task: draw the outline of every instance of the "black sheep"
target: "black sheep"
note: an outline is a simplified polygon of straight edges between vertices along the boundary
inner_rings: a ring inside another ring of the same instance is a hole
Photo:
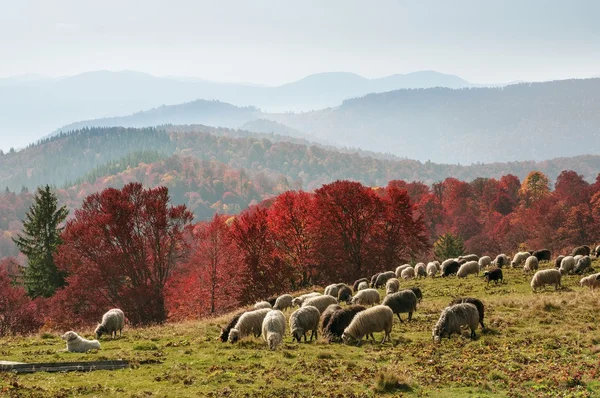
[[[482,330],[485,329],[484,322],[484,305],[481,300],[480,300],[476,298],[468,297],[465,297],[461,298],[456,298],[449,304],[452,305],[463,303],[468,303],[472,304],[477,308],[479,315],[479,322],[481,325]]]
[[[423,295],[422,297],[422,292],[420,288],[418,287],[411,287],[407,289],[412,291],[414,291],[413,292],[417,298],[418,302],[421,302]]]
[[[561,255],[555,259],[555,260],[554,264],[556,269],[559,269],[562,261],[565,256]]]
[[[456,274],[461,264],[455,260],[447,265],[446,266],[443,271],[442,277],[445,277],[454,274]]]
[[[272,307],[274,306],[276,301],[278,297],[279,296],[273,296],[271,297],[270,297],[264,300],[264,301],[268,302],[271,306]]]
[[[551,259],[551,251],[547,249],[540,249],[542,250],[538,250],[534,251],[532,255],[536,257],[537,258],[539,262],[544,261],[550,261]]]
[[[379,277],[380,273],[376,273],[376,274],[372,276],[369,285],[369,287],[374,288],[374,286],[378,277]]]
[[[355,315],[360,312],[366,310],[366,307],[359,305],[352,305],[345,308],[335,311],[332,315],[328,323],[323,330],[323,334],[327,336],[329,340],[339,340],[341,337],[344,331],[350,324]]]
[[[221,340],[221,342],[227,342],[229,337],[230,330],[234,328],[237,323],[239,319],[245,312],[246,311],[242,311],[234,315],[234,316],[230,321],[225,327],[221,329],[221,332],[219,336],[219,340]]]
[[[580,255],[589,256],[590,252],[591,251],[589,246],[585,245],[581,246],[579,246],[573,249],[572,253],[570,254],[573,256]]]
[[[339,289],[337,298],[339,303],[343,301],[347,303],[352,297],[352,291],[349,287],[344,285],[344,286]]]
[[[486,278],[488,285],[490,281],[494,281],[497,285],[498,281],[503,282],[503,274],[501,269],[499,268],[495,268],[486,272],[482,275]]]

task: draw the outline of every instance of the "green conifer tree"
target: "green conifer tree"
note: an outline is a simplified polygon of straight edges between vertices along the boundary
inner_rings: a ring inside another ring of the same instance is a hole
[[[460,236],[456,236],[449,232],[439,237],[439,238],[434,244],[434,253],[436,258],[440,260],[444,260],[450,258],[455,258],[463,254],[464,254],[464,244],[462,239]]]

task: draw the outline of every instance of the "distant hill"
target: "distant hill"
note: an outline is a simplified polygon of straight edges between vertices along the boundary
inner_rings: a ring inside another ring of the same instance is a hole
[[[305,111],[339,105],[345,99],[372,93],[404,88],[423,87],[465,87],[471,84],[455,76],[432,72],[418,72],[378,79],[367,79],[351,73],[323,73],[309,76],[296,82],[274,87],[252,85],[220,83],[203,80],[172,77],[157,77],[139,72],[127,71],[116,72],[96,71],[62,78],[50,78],[34,75],[28,75],[0,79],[0,136],[11,136],[16,147],[25,146],[59,127],[75,121],[124,116],[163,105],[179,104],[199,99],[217,100],[239,106],[256,106],[268,112]]]

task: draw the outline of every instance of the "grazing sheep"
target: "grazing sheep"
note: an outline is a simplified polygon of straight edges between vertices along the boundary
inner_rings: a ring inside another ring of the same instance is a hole
[[[478,260],[480,270],[482,270],[486,268],[491,265],[492,261],[490,257],[488,256],[483,256]]]
[[[375,283],[380,274],[381,273],[375,273],[371,278],[369,283],[369,287],[375,287]]]
[[[400,322],[403,322],[400,316],[401,313],[408,313],[408,321],[412,320],[412,314],[416,311],[417,303],[417,297],[412,290],[402,290],[402,291],[386,296],[383,301],[382,305],[388,306],[394,314],[396,314]]]
[[[561,274],[567,274],[574,270],[576,262],[575,263],[575,258],[572,256],[566,256],[561,262],[561,264],[559,270]]]
[[[463,258],[455,260],[457,261],[459,265],[462,265],[468,262],[468,261],[470,261],[465,258]]]
[[[529,252],[525,251],[523,252],[519,252],[513,257],[513,261],[511,263],[511,268],[515,268],[521,265],[521,263],[527,259],[531,254]]]
[[[531,272],[537,270],[539,267],[539,263],[538,258],[532,255],[526,259],[525,264],[523,270],[525,272]]]
[[[378,305],[360,312],[353,318],[349,326],[344,331],[342,335],[342,339],[347,345],[353,341],[357,341],[358,346],[364,336],[370,336],[375,341],[373,333],[382,331],[385,332],[384,338],[381,342],[382,344],[386,341],[390,341],[392,336],[390,336],[393,326],[393,312],[388,306],[382,305]]]
[[[547,249],[542,249],[534,251],[532,255],[535,256],[538,260],[538,262],[547,261],[551,261],[551,251]]]
[[[336,311],[332,314],[328,323],[323,325],[323,334],[331,341],[340,339],[344,331],[350,324],[355,315],[362,311],[366,310],[366,307],[358,305],[352,305],[345,308]]]
[[[478,261],[480,257],[475,254],[467,254],[469,255],[460,256],[458,257],[458,261],[465,260],[467,260],[467,262],[472,261]]]
[[[338,304],[337,299],[334,297],[327,295],[320,296],[314,297],[303,302],[302,307],[307,306],[313,306],[318,309],[320,313],[324,311],[329,305],[334,304]]]
[[[440,271],[443,272],[447,266],[455,262],[456,262],[457,259],[453,258],[449,259],[444,260],[441,264],[441,268]]]
[[[417,277],[425,277],[427,276],[426,267],[424,263],[417,263],[415,266],[415,273]]]
[[[389,279],[396,277],[396,275],[394,271],[388,271],[380,274],[379,275],[376,280],[374,288],[378,288],[384,286]]]
[[[218,338],[223,343],[228,341],[230,330],[234,328],[234,327],[237,323],[239,319],[245,312],[246,311],[242,311],[234,315],[234,316],[224,328],[222,328],[220,334]]]
[[[437,323],[433,328],[433,338],[435,343],[439,342],[446,335],[449,339],[453,333],[461,334],[461,326],[468,326],[471,330],[471,337],[473,340],[476,336],[476,331],[479,320],[479,314],[476,306],[470,303],[460,303],[448,307],[443,310]]]
[[[66,348],[64,351],[70,352],[83,353],[93,349],[100,349],[100,342],[97,340],[88,340],[80,336],[74,331],[68,331],[60,337],[66,341]]]
[[[430,264],[429,262],[426,269],[427,275],[428,276],[429,276],[434,279],[438,271],[438,269],[434,263],[430,262]]]
[[[431,263],[435,264],[438,270],[439,272],[441,268],[440,262],[436,260],[435,260]]]
[[[451,261],[453,262],[449,263],[444,267],[444,264],[442,264],[442,277],[446,277],[450,275],[455,274],[457,273],[461,265],[456,261]]]
[[[340,305],[336,304],[332,304],[327,307],[323,313],[321,313],[320,319],[322,327],[323,331],[329,322],[334,312],[343,308]]]
[[[267,302],[272,306],[274,306],[278,297],[279,296],[272,296],[264,300],[262,300]]]
[[[272,309],[271,303],[270,305],[269,302],[265,301],[261,301],[254,304],[254,309]]]
[[[235,326],[235,327],[230,330],[228,341],[231,343],[235,343],[241,339],[251,334],[252,334],[256,337],[260,336],[262,332],[262,324],[265,317],[270,310],[272,309],[269,308],[259,309],[248,311],[242,314]]]
[[[590,257],[586,255],[579,259],[576,264],[574,268],[574,273],[579,274],[583,273],[584,272],[591,267],[592,261],[591,257]]]
[[[352,297],[352,291],[349,286],[344,285],[343,287],[339,288],[338,292],[338,296],[337,298],[338,302],[348,302]]]
[[[281,343],[285,334],[286,324],[286,320],[284,314],[279,310],[271,310],[266,315],[262,323],[262,336],[265,342],[267,343],[270,350],[276,349]],[[317,317],[317,325],[318,323],[318,315]]]
[[[560,255],[555,260],[555,261],[554,265],[556,269],[559,269],[562,261],[565,257],[566,256]]]
[[[418,303],[419,302],[421,302],[423,295],[422,297],[422,292],[420,288],[418,287],[411,287],[406,290],[411,290],[416,295]]]
[[[595,247],[594,254],[597,259],[598,258],[600,257],[600,245],[599,245]]]
[[[573,249],[571,256],[581,255],[585,255],[589,256],[590,252],[591,251],[589,246],[585,245],[581,246],[579,246]]]
[[[479,273],[479,265],[478,261],[472,260],[474,261],[469,261],[466,263],[460,266],[459,270],[457,272],[457,277],[460,278],[466,278],[468,275],[473,274],[478,275]]]
[[[292,336],[292,341],[301,342],[301,338],[304,337],[304,342],[307,341],[306,333],[311,331],[310,342],[313,338],[317,339],[318,337],[317,331],[318,329],[320,317],[320,312],[315,306],[304,306],[293,312],[289,320],[289,325]]]
[[[398,292],[398,291],[400,287],[400,283],[398,279],[396,278],[390,278],[386,283],[386,295],[392,294],[393,293]]]
[[[358,291],[350,301],[350,304],[365,305],[363,306],[379,304],[380,298],[379,292],[376,289],[371,288],[367,289]]]
[[[485,280],[486,278],[488,285],[490,281],[495,281],[496,285],[497,284],[499,280],[502,284],[503,280],[503,276],[502,269],[498,268],[493,269],[484,273]]]
[[[367,282],[361,282],[360,284],[359,282],[358,288],[355,292],[367,289],[369,289],[369,286]]]
[[[509,262],[508,256],[505,254],[499,254],[495,259],[493,262],[493,264],[499,268],[502,268],[503,266],[508,264]]]
[[[289,294],[286,294],[282,295],[277,298],[273,307],[274,310],[279,310],[283,311],[288,308],[291,308],[292,306],[293,297]]]
[[[555,269],[546,269],[544,270],[540,270],[535,273],[531,281],[530,286],[534,292],[541,287],[545,287],[545,285],[554,285],[557,291],[561,285],[561,279],[562,273]]]
[[[402,270],[401,274],[401,278],[407,280],[416,278],[415,277],[415,269],[411,268],[413,267],[409,267]]]
[[[575,264],[577,264],[577,263],[580,259],[584,257],[583,255],[576,255],[575,257],[574,255]]]
[[[355,292],[358,291],[359,285],[362,281],[363,282],[367,283],[367,288],[368,286],[368,282],[370,281],[366,278],[362,278],[355,281],[352,288],[354,293]]]
[[[292,300],[292,306],[302,306],[303,302],[308,299],[321,296],[321,293],[316,292],[312,292],[312,293],[303,294],[303,295],[297,297]]]
[[[333,297],[337,297],[338,293],[338,289],[337,284],[333,284],[327,286],[324,291],[324,295],[328,295]]]
[[[122,330],[125,324],[125,317],[123,311],[117,308],[108,311],[103,315],[101,323],[96,326],[95,333],[97,340],[104,334],[110,334],[112,338],[117,336],[117,331],[119,332],[119,336],[122,336]]]
[[[580,286],[582,287],[586,286],[588,287],[593,291],[596,287],[600,287],[600,273],[595,273],[581,279],[580,282]]]
[[[404,264],[402,265],[397,267],[395,271],[395,274],[397,278],[401,278],[401,274],[403,270],[408,268],[412,268],[413,267],[409,264]]]
[[[464,303],[468,303],[472,304],[477,308],[479,316],[479,322],[481,326],[482,330],[485,329],[484,320],[484,305],[482,301],[476,298],[468,297],[465,297],[461,298],[457,298],[452,301],[449,305],[451,306],[457,304]]]

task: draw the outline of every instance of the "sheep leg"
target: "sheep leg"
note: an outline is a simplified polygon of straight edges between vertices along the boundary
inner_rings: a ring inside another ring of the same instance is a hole
[[[476,338],[476,334],[474,329],[471,329],[471,339],[475,339]]]
[[[402,319],[401,318],[399,313],[397,313],[397,316],[400,322],[403,323]]]
[[[413,312],[409,312],[408,317],[408,318],[409,323],[412,319],[412,316]]]
[[[305,344],[307,341],[306,333],[303,333],[304,339]]]
[[[482,330],[486,328],[485,327],[482,319],[480,322]]]

